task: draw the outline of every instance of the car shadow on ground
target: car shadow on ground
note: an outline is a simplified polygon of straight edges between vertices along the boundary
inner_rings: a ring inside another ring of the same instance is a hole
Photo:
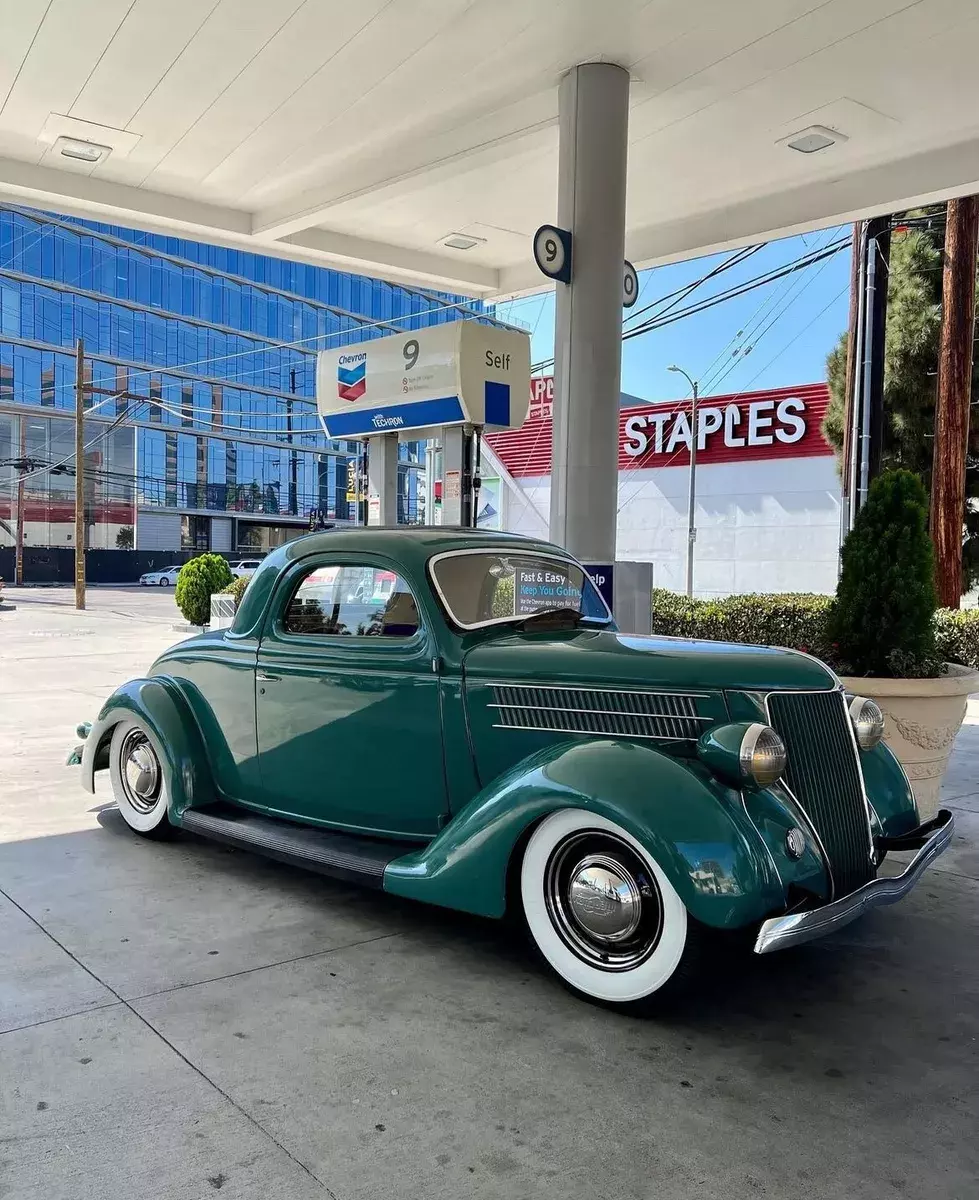
[[[962,947],[975,933],[955,928],[955,917],[967,918],[967,912],[942,906],[950,882],[933,873],[899,906],[874,912],[829,939],[763,956],[752,953],[752,933],[713,939],[695,986],[657,1006],[651,1015],[654,1026],[687,1035],[769,1040],[777,1029],[780,1044],[804,1027],[808,1039],[839,1041],[841,1022],[846,1020],[846,1044],[879,1045],[881,1027],[890,1019],[928,1027],[939,1040],[948,1040],[943,1013],[956,1025],[955,982]],[[300,901],[307,912],[321,907],[325,917],[333,904],[354,905],[360,916],[397,935],[449,951],[475,948],[491,976],[526,975],[574,1005],[587,1003],[569,994],[550,974],[525,936],[521,920],[509,913],[503,920],[485,919],[350,885],[180,831],[174,843],[234,887],[259,886],[276,894],[277,902]],[[105,835],[165,854],[168,847],[136,838],[112,803],[99,809],[97,819]],[[922,970],[936,972],[926,988],[909,986],[909,973],[920,980]],[[635,1015],[605,1010],[602,1019],[631,1022]],[[943,966],[947,972],[946,987],[940,983]]]

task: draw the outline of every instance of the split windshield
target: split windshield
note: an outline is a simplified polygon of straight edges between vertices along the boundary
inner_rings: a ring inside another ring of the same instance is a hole
[[[466,552],[437,557],[429,566],[435,586],[453,622],[463,628],[472,629],[497,623],[521,621],[540,613],[569,609],[579,612],[584,620],[606,623],[612,619],[603,599],[581,567],[567,559],[518,552]]]

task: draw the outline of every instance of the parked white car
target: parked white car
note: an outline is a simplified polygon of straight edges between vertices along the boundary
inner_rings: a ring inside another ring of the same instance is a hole
[[[261,564],[261,560],[256,560],[243,560],[239,562],[230,564],[231,571],[235,578],[250,578],[255,572]]]
[[[181,565],[173,565],[159,571],[148,572],[140,576],[139,582],[141,586],[160,586],[167,587],[176,585],[178,575],[181,569]]]

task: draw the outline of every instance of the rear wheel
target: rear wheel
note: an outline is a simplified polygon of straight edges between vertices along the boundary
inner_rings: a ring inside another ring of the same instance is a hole
[[[160,581],[160,587],[166,587],[170,584],[168,579],[165,575]]]
[[[115,726],[111,739],[109,763],[113,794],[124,820],[136,832],[146,837],[165,838],[172,836],[174,831],[168,820],[168,794],[163,770],[161,753],[147,732],[136,720],[124,720]]]
[[[684,905],[665,873],[646,848],[617,824],[584,810],[563,810],[552,814],[538,826],[527,845],[521,868],[521,899],[528,928],[540,954],[568,987],[587,998],[622,1010],[647,1008],[651,997],[674,991],[687,976],[697,933]]]

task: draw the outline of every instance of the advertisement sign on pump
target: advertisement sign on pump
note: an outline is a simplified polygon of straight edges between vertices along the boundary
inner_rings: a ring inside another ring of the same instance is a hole
[[[359,437],[459,424],[473,424],[500,431],[521,426],[529,408],[530,340],[526,332],[467,320],[432,326],[319,353],[317,364],[317,407],[329,437]]]

